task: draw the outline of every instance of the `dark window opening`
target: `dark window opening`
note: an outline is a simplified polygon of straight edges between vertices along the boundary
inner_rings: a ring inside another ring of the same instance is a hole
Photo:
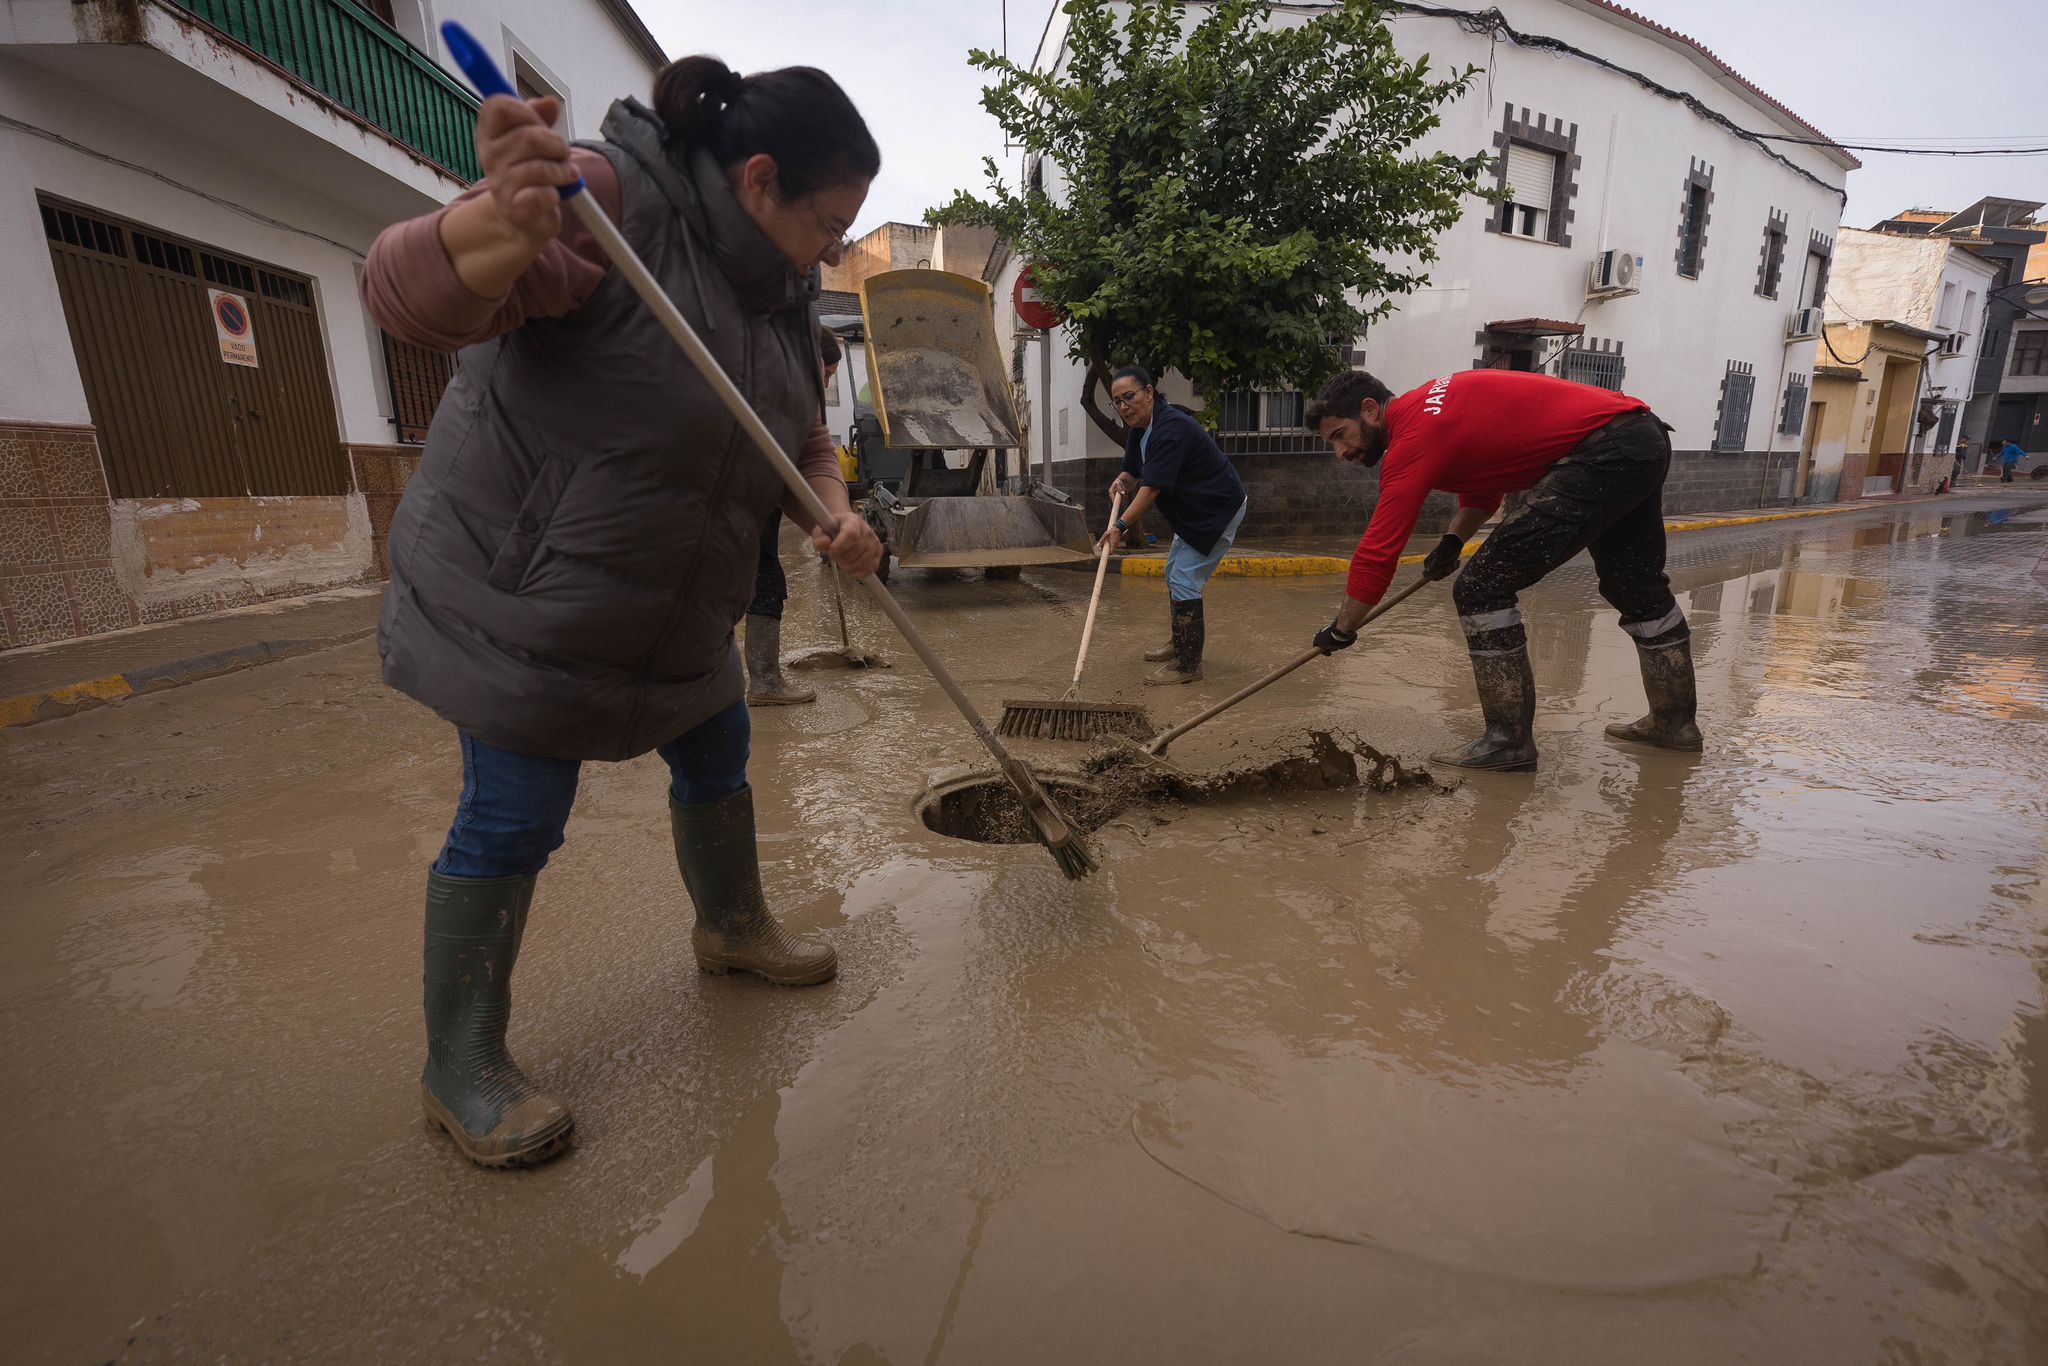
[[[1688,185],[1679,273],[1692,278],[1698,278],[1702,266],[1709,191],[1706,185],[1695,182]]]
[[[44,203],[39,205],[47,237],[51,241],[126,260],[128,253],[122,229],[116,225]]]

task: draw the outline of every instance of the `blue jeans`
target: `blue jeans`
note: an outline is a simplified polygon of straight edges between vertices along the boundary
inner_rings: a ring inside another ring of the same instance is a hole
[[[538,873],[561,843],[577,790],[581,761],[532,757],[494,747],[466,733],[460,736],[464,782],[455,817],[434,872],[454,879],[524,876]],[[746,790],[750,734],[749,711],[743,701],[657,749],[672,773],[670,796],[679,804],[700,804],[724,800]]]
[[[1235,537],[1248,510],[1248,497],[1207,555],[1203,555],[1178,536],[1174,538],[1168,553],[1165,573],[1171,599],[1177,603],[1202,598],[1206,583],[1234,543]]]

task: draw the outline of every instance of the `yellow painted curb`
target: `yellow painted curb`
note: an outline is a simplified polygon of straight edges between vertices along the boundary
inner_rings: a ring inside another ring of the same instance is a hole
[[[1301,555],[1274,556],[1226,556],[1214,571],[1218,575],[1250,577],[1273,577],[1348,573],[1349,561],[1329,556]],[[1119,572],[1125,575],[1144,577],[1165,577],[1164,557],[1133,557],[1121,560]]]
[[[134,690],[124,676],[110,675],[104,677],[20,697],[0,699],[0,728],[24,725],[34,721],[45,707],[66,707],[85,702],[112,702],[130,696]]]

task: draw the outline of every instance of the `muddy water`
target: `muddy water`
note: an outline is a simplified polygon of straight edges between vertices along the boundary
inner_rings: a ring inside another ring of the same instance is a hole
[[[1434,787],[1295,786],[1122,808],[1094,834],[1104,871],[1070,885],[1036,847],[970,844],[925,831],[910,808],[934,772],[984,761],[912,668],[831,676],[819,704],[756,717],[765,876],[787,918],[836,942],[845,974],[831,987],[796,993],[691,972],[656,762],[591,767],[568,844],[542,881],[517,982],[513,1047],[579,1113],[579,1147],[539,1173],[473,1173],[418,1124],[418,890],[458,786],[452,746],[428,716],[377,688],[368,645],[308,657],[0,737],[0,833],[10,884],[0,935],[6,1085],[20,1116],[0,1187],[9,1232],[0,1331],[21,1360],[1101,1361],[2034,1362],[2048,1355],[2048,892],[2048,519],[1941,517],[1917,510],[1681,537],[1673,575],[1695,626],[1708,754],[1696,760],[1612,747],[1599,728],[1640,708],[1633,653],[1580,565],[1529,597],[1542,771]],[[1311,666],[1173,749],[1192,774],[1258,771],[1323,729],[1408,759],[1474,731],[1478,712],[1448,602],[1422,594],[1347,653]],[[1089,579],[1041,570],[1013,583],[905,579],[901,592],[978,698],[1044,691],[1066,678]],[[1328,618],[1335,580],[1220,581],[1210,597],[1210,678],[1162,704],[1168,722],[1249,683]],[[1134,699],[1165,610],[1163,584],[1111,583],[1090,664],[1091,697]],[[798,568],[786,644],[837,639],[824,584]],[[850,598],[857,639],[887,646],[881,623]],[[1033,760],[1080,765],[1075,746],[1034,745]]]

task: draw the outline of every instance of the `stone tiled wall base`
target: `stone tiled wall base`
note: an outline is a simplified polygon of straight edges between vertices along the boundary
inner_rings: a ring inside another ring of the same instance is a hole
[[[372,541],[372,577],[381,580],[390,578],[390,567],[387,549],[391,521],[405,488],[418,469],[423,452],[423,447],[413,445],[379,446],[352,445],[347,448],[355,478],[355,486],[360,492],[367,510]]]
[[[94,428],[40,424],[0,424],[0,649],[45,644],[359,582],[370,576],[373,564],[372,510],[368,493],[329,497],[111,501]],[[388,461],[372,474],[385,480],[392,506],[403,478],[388,472]]]
[[[90,427],[0,424],[0,649],[45,643],[136,625],[138,618],[113,571],[108,493],[94,430]]]
[[[143,623],[171,620],[362,581],[371,575],[371,526],[362,495],[114,501],[111,506],[114,570]]]
[[[1790,493],[1802,455],[1796,448],[1774,452],[1752,451],[1741,452],[1675,451],[1664,489],[1663,508],[1666,514],[1783,507],[1798,502]]]

